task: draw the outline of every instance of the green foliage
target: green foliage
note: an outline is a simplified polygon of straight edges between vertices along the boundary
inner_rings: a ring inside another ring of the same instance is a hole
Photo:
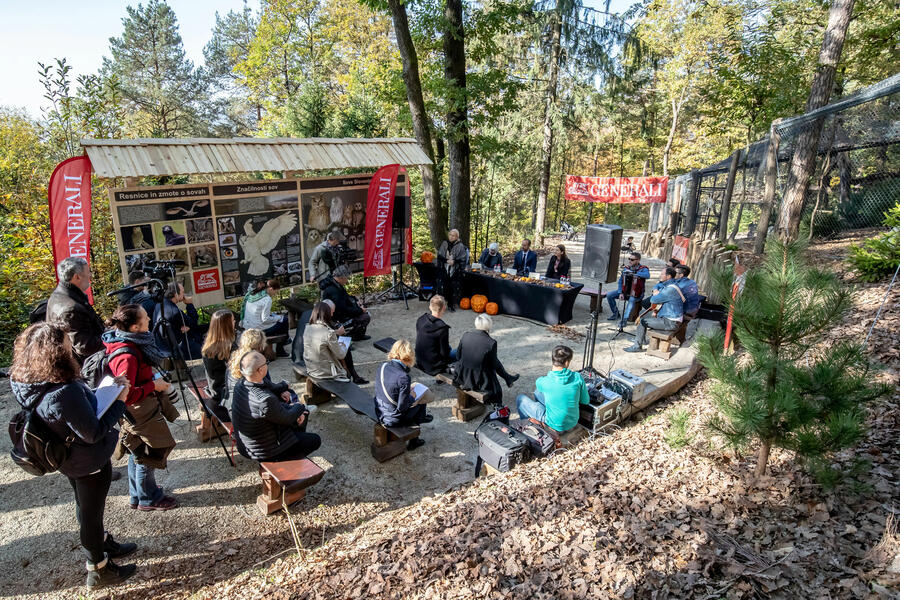
[[[690,412],[686,409],[679,409],[673,408],[667,412],[668,427],[663,436],[668,445],[674,449],[679,449],[689,445],[692,441],[694,436],[689,431]]]
[[[823,458],[855,444],[863,433],[864,403],[884,393],[886,388],[873,384],[869,365],[858,344],[846,342],[830,345],[827,352],[816,352],[813,347],[850,306],[850,290],[833,274],[810,267],[803,256],[804,248],[800,243],[786,244],[770,238],[764,264],[747,272],[744,287],[736,301],[731,302],[735,333],[746,352],[731,356],[723,352],[723,334],[698,341],[700,359],[714,381],[713,394],[720,412],[706,423],[710,431],[736,448],[744,448],[753,443],[762,444],[756,474],[764,474],[769,447],[786,448],[804,459]],[[723,271],[716,275],[716,286],[727,298],[733,274]]]
[[[885,213],[884,225],[892,229],[876,237],[868,239],[861,246],[851,245],[848,261],[859,274],[861,281],[874,282],[889,277],[895,272],[900,261],[900,202]]]

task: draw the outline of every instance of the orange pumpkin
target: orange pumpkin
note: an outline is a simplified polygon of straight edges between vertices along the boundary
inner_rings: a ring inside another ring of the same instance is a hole
[[[494,302],[488,302],[485,306],[485,312],[489,315],[497,315],[499,310],[498,304]]]
[[[470,298],[466,297],[467,298],[461,298],[459,302],[459,305],[461,309],[466,310],[470,310],[471,306]]]
[[[484,312],[488,300],[486,296],[478,294],[471,297],[471,304],[472,310],[478,313]]]
[[[427,251],[423,251],[420,257],[420,261],[424,263],[431,263],[434,261],[435,257],[434,253]]]

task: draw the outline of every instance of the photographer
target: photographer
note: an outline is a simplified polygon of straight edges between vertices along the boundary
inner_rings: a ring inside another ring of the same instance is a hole
[[[202,342],[205,332],[204,328],[198,324],[198,313],[195,307],[191,296],[186,296],[182,285],[172,281],[165,289],[163,303],[155,307],[153,322],[158,344],[163,350],[170,350],[174,354],[175,349],[170,347],[169,339],[173,339],[184,359],[189,360],[201,358]],[[169,325],[169,331],[162,331],[163,327],[160,323],[165,318]],[[181,311],[177,305],[180,301],[185,303],[185,311]]]
[[[322,243],[315,247],[310,257],[308,265],[310,281],[315,281],[327,274],[331,274],[338,265],[339,251],[339,245],[341,237],[337,231],[332,231],[327,234],[325,239]]]
[[[125,400],[130,419],[121,421],[121,433],[115,459],[129,454],[128,468],[130,503],[131,508],[143,511],[164,511],[179,507],[177,500],[164,492],[155,480],[155,469],[166,469],[168,454],[177,445],[164,418],[173,423],[178,414],[169,396],[174,392],[173,386],[163,378],[154,375],[154,366],[158,369],[165,355],[157,346],[149,328],[150,318],[141,306],[133,304],[119,307],[106,322],[112,329],[102,336],[109,358],[109,367],[114,375],[124,377],[130,383],[130,391]]]
[[[643,297],[646,280],[650,277],[649,268],[640,263],[641,255],[637,252],[632,252],[629,256],[628,264],[624,267],[618,281],[617,291],[607,294],[607,299],[612,315],[606,320],[613,321],[621,320],[621,325],[624,326],[631,314],[636,304],[640,303]],[[628,299],[624,313],[620,318],[616,300],[623,296]],[[628,289],[624,289],[626,279],[631,280]]]
[[[337,322],[353,321],[346,329],[354,341],[369,340],[371,336],[366,335],[366,330],[372,318],[365,307],[359,304],[358,300],[347,292],[345,287],[349,281],[350,271],[346,265],[340,265],[329,278],[328,277],[319,284],[322,294],[322,299],[331,300],[335,307],[332,317]]]

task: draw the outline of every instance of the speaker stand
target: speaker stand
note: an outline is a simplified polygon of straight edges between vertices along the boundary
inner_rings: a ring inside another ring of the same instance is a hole
[[[622,302],[623,305],[620,313],[623,317],[619,322],[617,331],[612,340],[617,339],[619,335],[623,334],[627,336],[635,337],[636,333],[631,333],[624,330],[625,322],[630,318],[630,314],[628,315],[625,314],[628,304],[628,298],[623,295]]]

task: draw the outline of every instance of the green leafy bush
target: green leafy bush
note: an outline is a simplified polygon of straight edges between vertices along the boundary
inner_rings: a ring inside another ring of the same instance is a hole
[[[686,409],[673,409],[667,412],[669,426],[663,437],[667,444],[674,449],[680,449],[690,444],[693,439],[693,435],[689,433],[688,427],[690,418],[690,412]]]
[[[881,280],[893,274],[900,263],[900,202],[885,213],[884,225],[889,226],[891,230],[875,238],[866,240],[861,246],[854,245],[850,247],[850,256],[848,260],[863,281],[872,282]]]

